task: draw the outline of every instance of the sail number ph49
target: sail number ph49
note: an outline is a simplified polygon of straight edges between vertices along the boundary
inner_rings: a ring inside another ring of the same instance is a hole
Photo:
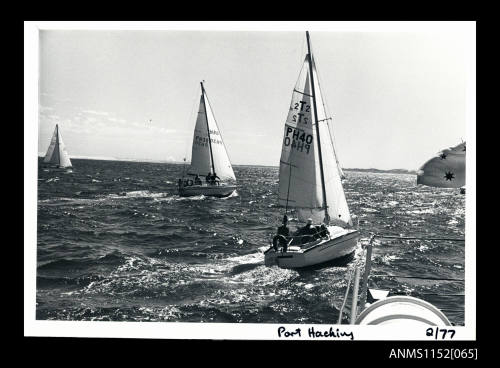
[[[313,137],[311,134],[306,134],[306,132],[296,128],[286,125],[286,131],[284,139],[284,146],[291,146],[292,149],[296,149],[301,152],[306,152],[306,154],[309,154]]]

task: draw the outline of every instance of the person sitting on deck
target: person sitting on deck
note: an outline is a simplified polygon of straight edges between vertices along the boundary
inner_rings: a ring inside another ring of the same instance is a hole
[[[212,176],[210,172],[209,171],[205,178],[206,179],[206,183],[209,184],[210,184]]]
[[[314,226],[312,226],[312,219],[308,218],[305,226],[299,229],[295,234],[297,237],[298,235],[302,236],[301,244],[305,244],[313,240],[314,240],[314,235],[318,234]]]
[[[194,182],[195,185],[202,185],[202,183],[201,178],[200,180],[198,173],[195,177]]]
[[[212,176],[212,184],[216,185],[214,184],[220,185],[220,179],[215,172],[214,172]]]
[[[327,237],[329,234],[329,232],[325,224],[321,224],[321,225],[316,226],[316,236],[313,237],[316,239]]]
[[[277,252],[278,248],[278,243],[282,245],[283,249],[283,253],[287,251],[287,247],[290,236],[290,232],[288,226],[287,228],[287,223],[288,219],[287,215],[284,215],[283,220],[283,225],[279,226],[277,230],[277,234],[273,239],[273,247]]]

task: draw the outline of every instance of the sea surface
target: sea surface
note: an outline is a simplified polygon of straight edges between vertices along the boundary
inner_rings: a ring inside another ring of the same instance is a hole
[[[201,196],[184,198],[176,194],[176,183],[184,167],[176,164],[74,159],[72,172],[38,168],[37,224],[36,319],[47,320],[161,321],[252,323],[336,323],[348,281],[357,262],[364,262],[361,246],[349,264],[304,271],[289,270],[264,266],[263,251],[267,249],[284,212],[277,204],[278,167],[234,166],[239,187],[235,195],[222,199]],[[346,171],[344,186],[350,211],[358,216],[362,243],[366,243],[372,234],[420,237],[465,238],[465,197],[458,190],[416,186],[416,175]],[[425,299],[440,308],[455,325],[464,325],[464,242],[415,240],[380,240],[375,241],[370,286]],[[291,228],[300,225],[292,213]]]

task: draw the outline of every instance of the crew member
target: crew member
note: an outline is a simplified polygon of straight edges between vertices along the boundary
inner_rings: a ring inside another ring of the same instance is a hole
[[[276,251],[278,250],[278,243],[282,245],[283,249],[283,253],[287,251],[287,247],[290,236],[290,232],[288,227],[287,226],[288,218],[286,214],[285,214],[283,218],[282,225],[278,227],[277,231],[277,235],[274,237],[273,242],[273,246]]]
[[[215,184],[217,183],[218,186],[220,183],[220,179],[214,171],[214,174],[212,176],[212,183]]]
[[[309,242],[313,240],[317,232],[313,225],[312,224],[312,219],[308,218],[305,226],[301,228],[297,231],[295,235],[301,235],[302,239],[301,243],[304,244]]]

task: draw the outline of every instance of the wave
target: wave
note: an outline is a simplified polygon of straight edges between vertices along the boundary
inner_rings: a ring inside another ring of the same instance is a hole
[[[38,275],[36,279],[37,288],[51,288],[55,287],[76,286],[84,286],[88,285],[92,282],[104,279],[99,275],[87,274],[79,276],[75,277],[55,276],[48,276],[46,275],[42,276]]]
[[[233,198],[240,196],[239,195],[237,191],[238,190],[234,190],[230,195],[226,197],[220,198],[222,200],[227,200]]]
[[[132,198],[161,198],[168,197],[170,193],[159,192],[161,193],[151,192],[147,190],[140,190],[138,191],[120,192],[116,194],[110,194],[105,197],[115,199]]]
[[[304,272],[265,266],[263,253],[283,215],[283,209],[277,206],[278,170],[238,167],[236,173],[241,184],[233,195],[223,199],[203,196],[179,197],[174,178],[179,177],[182,166],[81,160],[72,176],[39,171],[37,245],[38,266],[37,318],[119,320],[220,321],[263,322],[284,321],[296,323],[331,320],[334,302],[341,304],[353,262],[346,267],[331,267]],[[367,242],[371,234],[454,237],[465,232],[465,197],[439,190],[416,187],[414,183],[396,175],[379,176],[363,173],[350,176],[345,185],[350,212],[359,216],[361,240]],[[402,271],[408,274],[461,276],[464,272],[464,244],[390,241],[377,239],[373,249],[373,274],[390,274]],[[463,285],[450,282],[451,286],[435,286],[434,292],[463,292]],[[377,287],[390,289],[399,287],[393,280],[377,280]],[[294,210],[290,212],[291,225],[298,224]],[[456,324],[464,320],[462,312],[454,316]],[[61,179],[57,183],[45,181],[56,175]],[[412,280],[405,280],[405,284],[412,288]]]
[[[116,265],[121,263],[125,258],[117,252],[112,252],[96,258],[79,258],[75,259],[71,258],[64,258],[46,262],[38,265],[37,269],[40,270],[65,270],[73,268],[81,268],[91,266],[98,264],[103,265]]]

